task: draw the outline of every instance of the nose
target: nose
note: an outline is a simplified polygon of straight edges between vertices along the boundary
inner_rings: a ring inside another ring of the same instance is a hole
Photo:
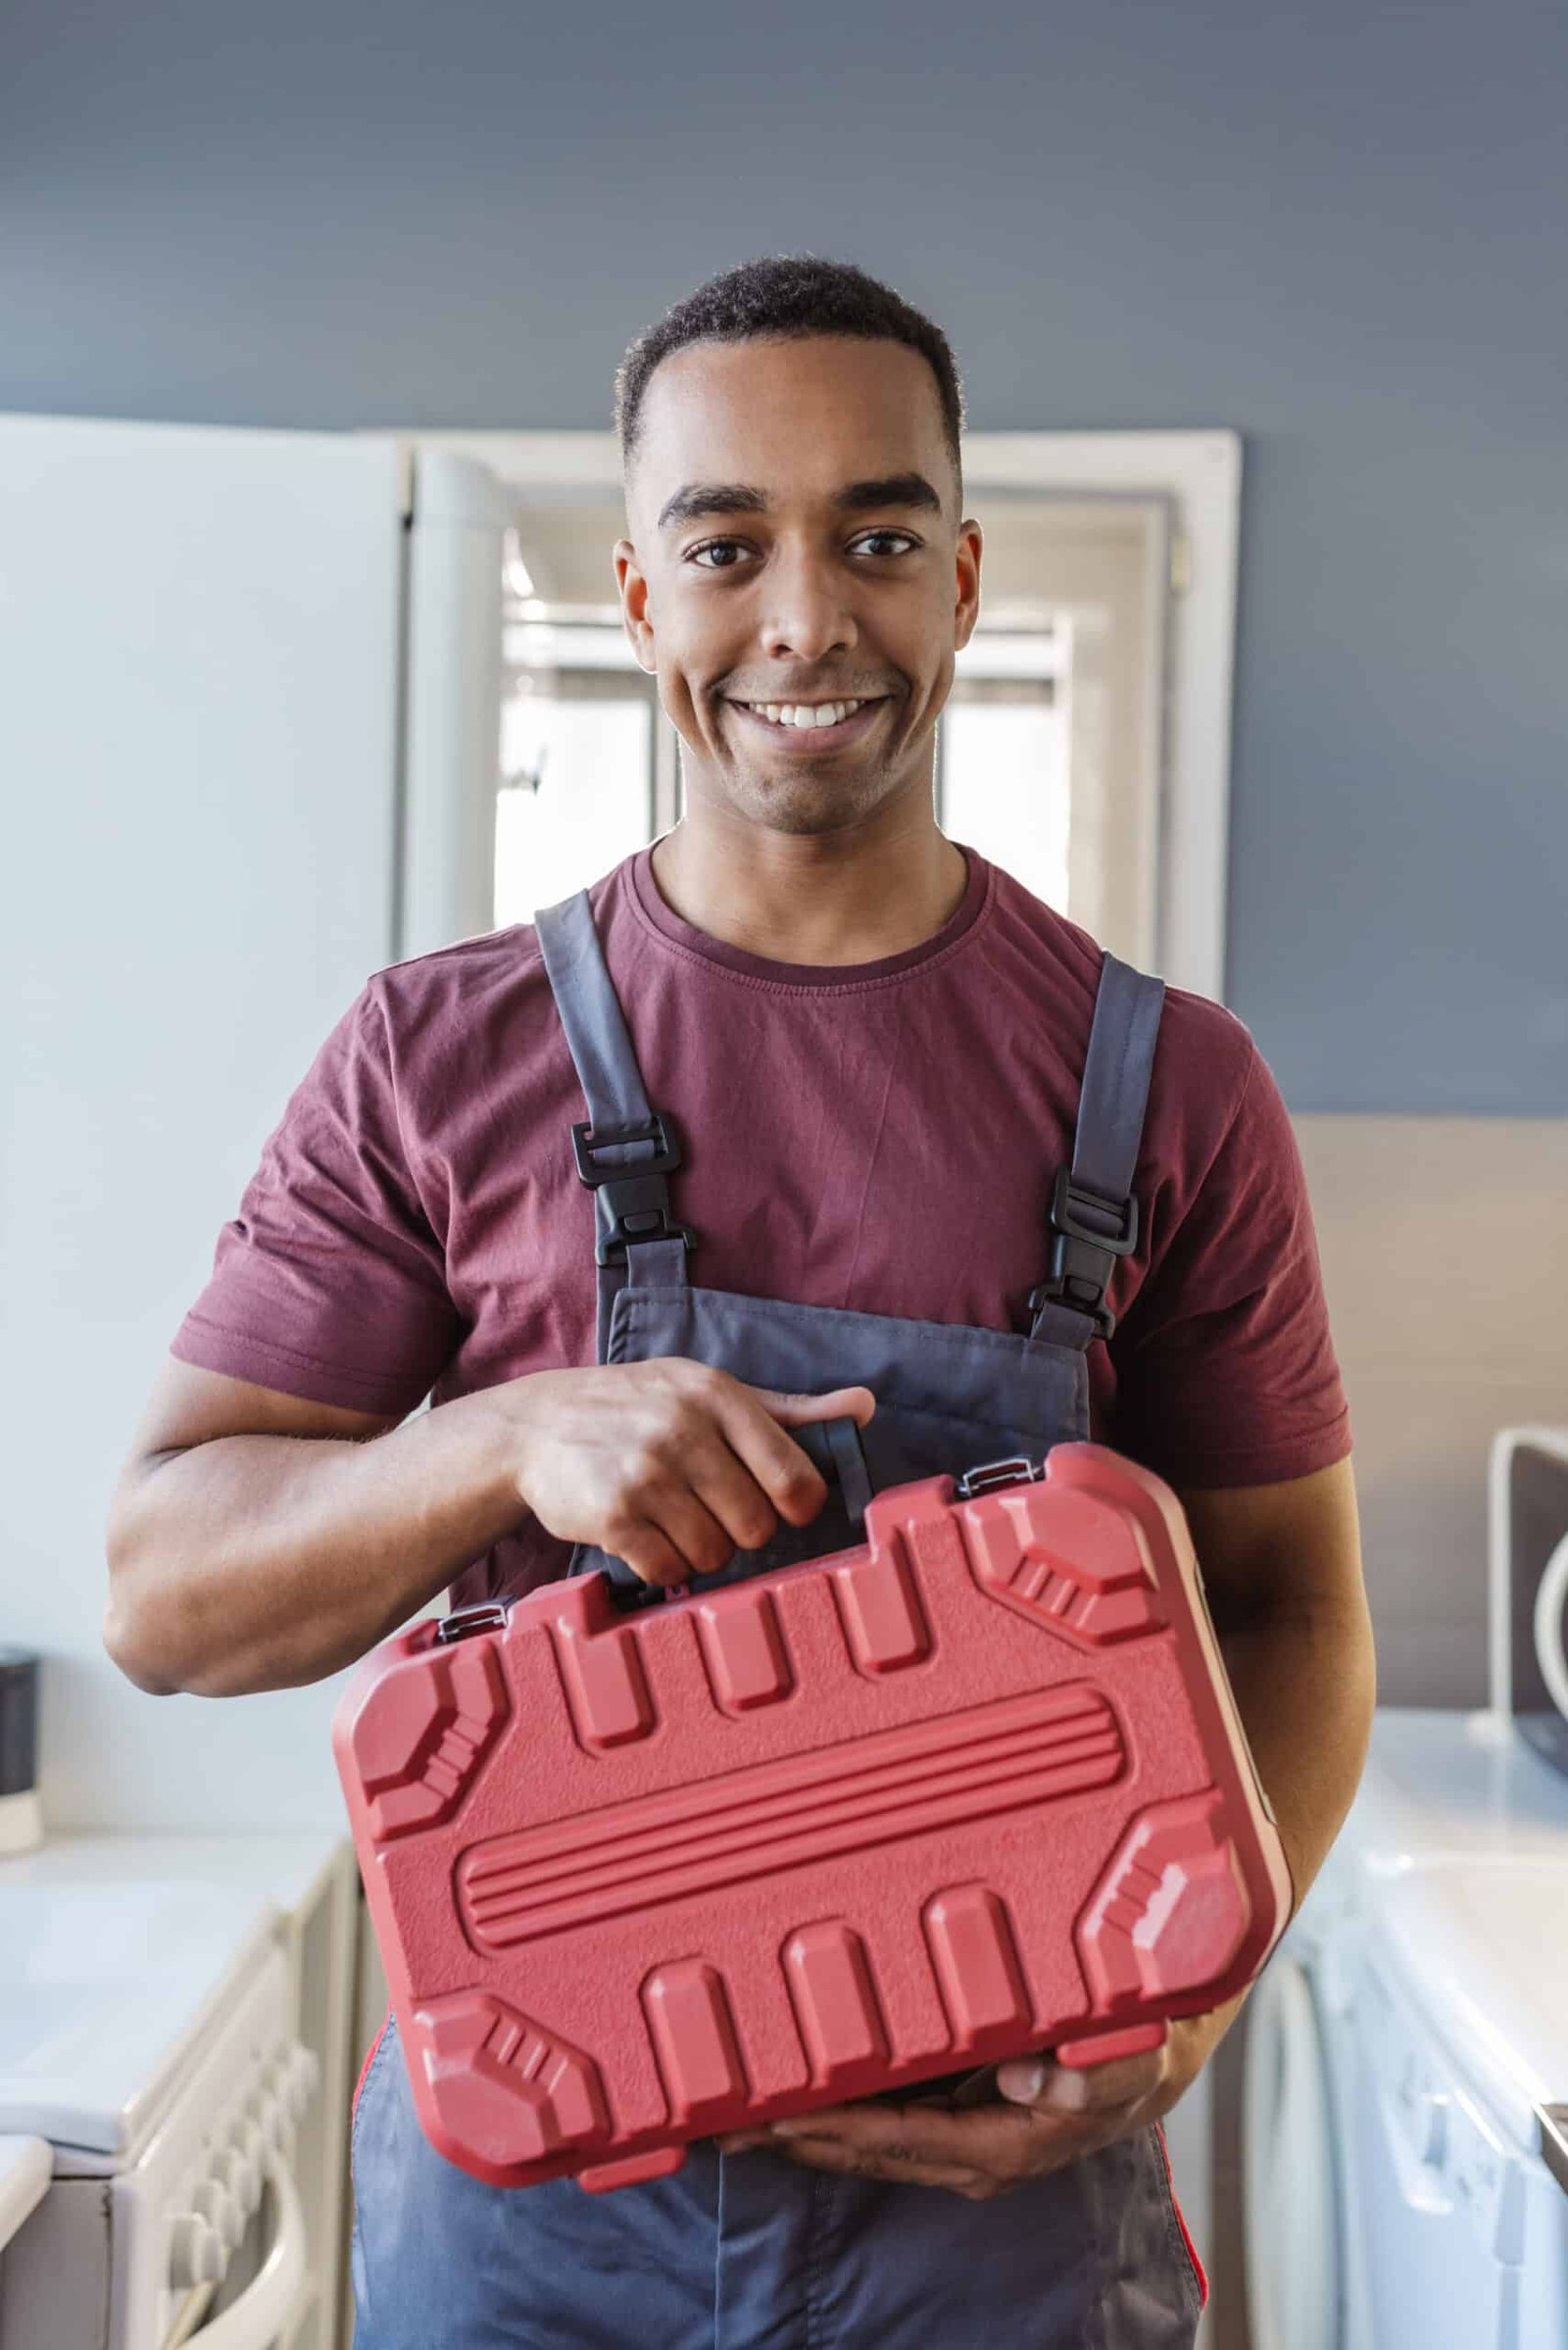
[[[761,645],[769,657],[791,659],[803,663],[814,662],[835,652],[856,647],[858,631],[846,598],[846,584],[836,565],[804,546],[792,551],[780,547],[768,568],[768,595],[761,626]]]

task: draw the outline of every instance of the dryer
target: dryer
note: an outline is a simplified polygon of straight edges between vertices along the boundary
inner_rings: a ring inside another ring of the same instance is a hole
[[[1333,2026],[1349,2001],[1348,1962],[1354,1946],[1355,1838],[1349,1828],[1337,1844],[1247,2002],[1243,2093],[1244,2236],[1250,2350],[1370,2350],[1357,2235],[1348,2217],[1356,2207],[1345,2121],[1348,2086],[1342,2078],[1345,2042]]]
[[[1405,2350],[1414,2339],[1433,2350],[1441,2337],[1377,2330],[1392,2246],[1366,2219],[1372,2186],[1365,2174],[1379,2141],[1358,2126],[1366,2023],[1390,1972],[1377,1951],[1390,1927],[1379,1894],[1416,1870],[1458,1861],[1461,1887],[1474,1870],[1537,1863],[1568,1901],[1568,1784],[1495,1715],[1384,1707],[1376,1715],[1367,1769],[1347,1826],[1245,2008],[1243,2187],[1248,2306],[1253,2350]],[[1475,2350],[1488,2337],[1455,2335],[1463,2350]],[[1513,2350],[1536,2350],[1528,2335]]]
[[[1414,1864],[1371,1886],[1348,2003],[1329,2027],[1346,2059],[1337,2069],[1349,2089],[1343,2117],[1352,2162],[1371,2338],[1377,2350],[1543,2350],[1568,2342],[1568,2168],[1559,2131],[1568,2111],[1568,2004],[1562,1996],[1562,1948],[1568,1925],[1568,1861],[1448,1860]]]

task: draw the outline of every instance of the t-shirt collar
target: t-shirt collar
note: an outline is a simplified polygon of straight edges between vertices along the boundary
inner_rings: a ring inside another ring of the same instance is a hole
[[[992,874],[990,863],[975,851],[957,843],[967,863],[965,894],[949,919],[930,937],[893,955],[854,964],[805,964],[769,959],[710,936],[676,913],[662,897],[652,868],[652,847],[639,850],[627,862],[632,904],[646,925],[672,946],[701,960],[736,974],[773,985],[809,989],[852,988],[901,976],[949,954],[973,930],[990,897]]]

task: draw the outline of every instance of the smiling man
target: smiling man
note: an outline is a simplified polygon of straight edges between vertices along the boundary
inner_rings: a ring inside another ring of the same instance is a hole
[[[1348,1809],[1364,1756],[1374,1691],[1345,1410],[1298,1156],[1280,1094],[1245,1027],[1217,1004],[1133,972],[934,821],[934,728],[978,612],[982,534],[962,514],[959,383],[941,331],[858,269],[807,259],[755,262],[702,287],[631,347],[618,385],[629,530],[613,553],[627,633],[683,743],[684,818],[563,908],[374,975],[290,1101],[155,1391],[114,1504],[107,1643],[140,1687],[219,1695],[315,1680],[359,1656],[450,1584],[458,1605],[563,1574],[576,1542],[660,1585],[811,1555],[849,1540],[843,1506],[789,1430],[853,1416],[879,1485],[1094,1434],[1162,1472],[1186,1501],[1238,1701],[1302,1894]],[[1046,2058],[1002,2066],[974,2102],[867,2102],[696,2145],[678,2174],[591,2198],[567,2180],[509,2193],[456,2170],[422,2138],[391,2021],[363,2078],[354,2121],[356,2350],[476,2350],[495,2343],[673,2350],[1170,2350],[1192,2342],[1202,2291],[1173,2206],[1158,2125],[1231,2023],[1241,2001],[1175,2027],[1159,2052],[1075,2073]]]

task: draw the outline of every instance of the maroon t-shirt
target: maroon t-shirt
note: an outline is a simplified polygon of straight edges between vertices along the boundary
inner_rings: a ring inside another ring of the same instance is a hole
[[[943,928],[915,949],[863,965],[799,966],[764,959],[697,931],[664,904],[644,849],[593,885],[593,911],[652,1101],[678,1119],[687,1162],[671,1180],[675,1215],[695,1229],[694,1284],[821,1306],[1026,1332],[1028,1293],[1047,1269],[1049,1187],[1070,1149],[1102,955],[1092,938],[970,849],[965,898]],[[596,1302],[593,1196],[576,1181],[568,1127],[587,1114],[531,926],[512,926],[377,972],[337,1024],[288,1103],[172,1349],[183,1361],[313,1400],[395,1416],[539,1369],[593,1363]],[[1115,1335],[1091,1346],[1092,1432],[1182,1486],[1245,1485],[1296,1478],[1343,1458],[1351,1444],[1299,1155],[1279,1089],[1244,1024],[1206,997],[1166,989],[1139,1163],[1140,1241],[1110,1281]],[[569,1550],[532,1522],[456,1581],[456,1603],[563,1572]]]

